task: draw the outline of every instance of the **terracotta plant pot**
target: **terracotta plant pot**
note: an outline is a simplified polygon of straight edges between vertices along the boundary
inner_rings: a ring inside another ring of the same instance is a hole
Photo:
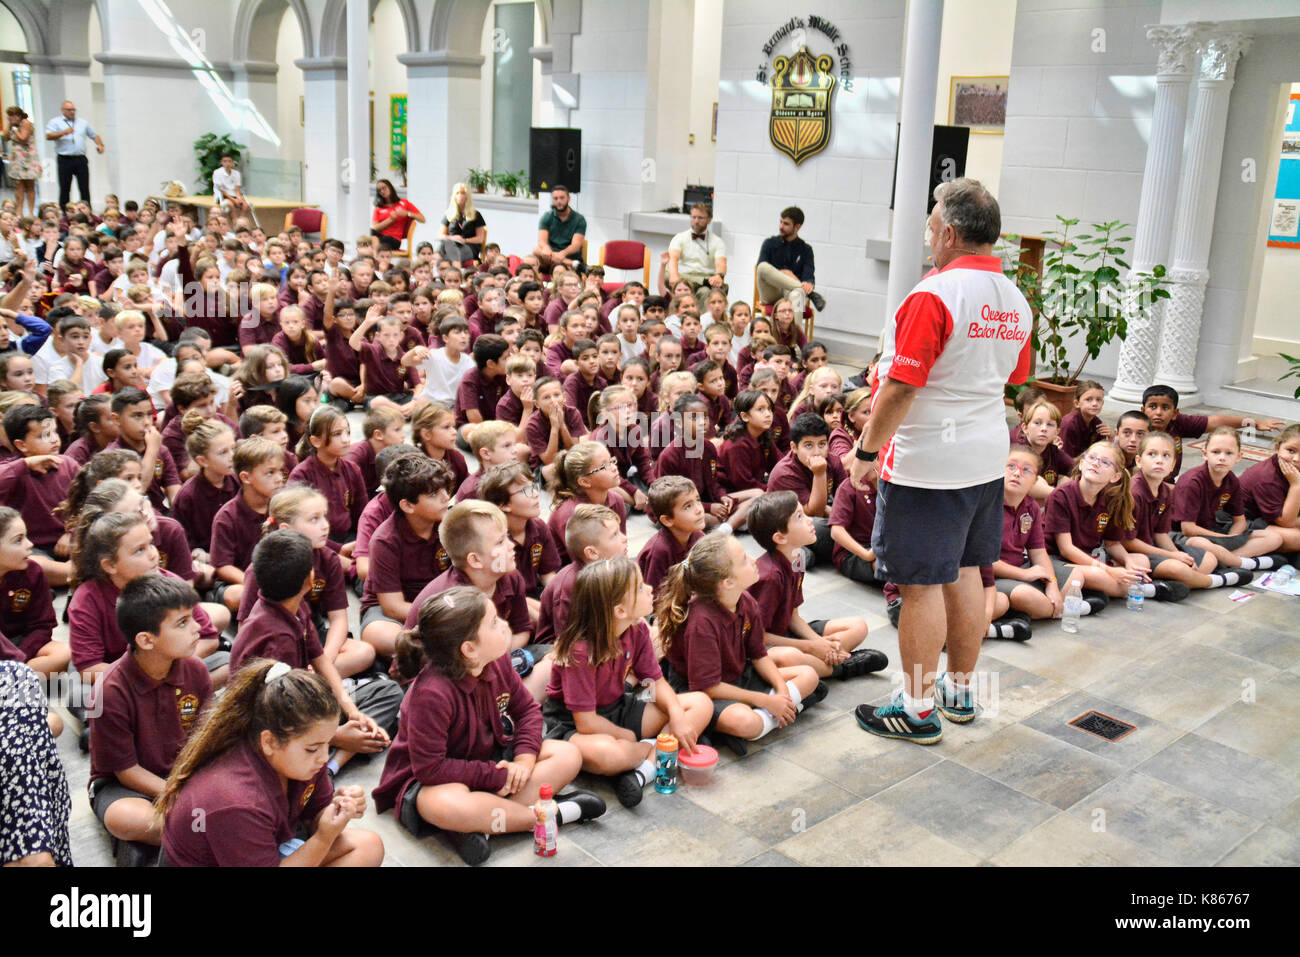
[[[1044,380],[1037,380],[1032,384],[1044,392],[1048,399],[1060,412],[1062,417],[1073,411],[1075,407],[1076,385],[1062,385]]]

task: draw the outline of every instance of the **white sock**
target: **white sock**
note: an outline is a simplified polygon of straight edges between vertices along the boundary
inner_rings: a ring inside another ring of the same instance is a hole
[[[1084,616],[1092,614],[1092,606],[1085,601],[1079,611],[1080,616]]]
[[[787,680],[786,685],[787,690],[791,699],[798,709],[802,712],[803,708],[802,702],[803,698],[802,694],[798,689],[793,680]]]
[[[1000,625],[995,622],[991,622],[986,637],[991,638],[1011,638],[1014,634],[1014,630],[1011,624],[1002,624]]]
[[[1147,583],[1142,586],[1142,593],[1144,597],[1150,598],[1155,596],[1156,592],[1155,586],[1151,583]]]
[[[951,672],[945,672],[940,680],[945,693],[949,698],[954,697],[958,694],[967,692],[969,689],[969,684],[957,684],[955,680],[952,676]]]
[[[1209,576],[1211,583],[1209,587],[1216,588],[1225,586],[1227,582],[1225,575],[1216,574],[1212,574]]]
[[[758,740],[777,728],[779,725],[773,714],[765,708],[754,708],[754,713],[759,716],[763,724],[763,728],[757,737],[751,740]]]
[[[934,696],[920,699],[913,699],[905,690],[902,695],[904,710],[909,717],[919,720],[923,714],[927,715],[934,710]]]
[[[641,780],[643,786],[650,781],[654,779],[656,772],[656,763],[654,758],[647,758],[638,765],[634,770]]]
[[[326,766],[331,775],[337,775],[339,771],[340,767],[336,758],[330,758]]]
[[[559,824],[565,824],[572,823],[580,820],[582,813],[580,805],[576,801],[567,800],[558,803],[558,808]]]
[[[1276,564],[1273,556],[1263,556],[1254,559],[1256,568],[1263,570],[1270,570],[1274,568]]]

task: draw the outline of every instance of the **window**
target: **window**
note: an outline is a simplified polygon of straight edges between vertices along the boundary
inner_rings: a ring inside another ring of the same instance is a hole
[[[533,93],[532,85],[533,67],[529,52],[534,40],[534,3],[500,3],[494,7],[494,28],[492,33],[493,85],[492,169],[499,172],[515,172],[529,169],[529,132],[531,124]]]

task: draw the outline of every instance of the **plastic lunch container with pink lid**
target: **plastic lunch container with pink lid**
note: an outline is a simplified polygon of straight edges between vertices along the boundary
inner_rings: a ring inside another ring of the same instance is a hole
[[[683,783],[689,786],[702,786],[710,783],[718,762],[718,752],[712,747],[697,743],[695,752],[691,754],[683,750],[679,751],[678,761]]]

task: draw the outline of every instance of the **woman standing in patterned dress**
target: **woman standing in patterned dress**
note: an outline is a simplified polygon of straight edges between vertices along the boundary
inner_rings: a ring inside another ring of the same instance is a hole
[[[36,215],[36,181],[42,175],[43,169],[35,145],[34,127],[27,114],[15,104],[6,110],[6,124],[3,136],[11,145],[7,174],[14,186],[18,217],[24,216],[24,200],[29,203],[32,217]]]

